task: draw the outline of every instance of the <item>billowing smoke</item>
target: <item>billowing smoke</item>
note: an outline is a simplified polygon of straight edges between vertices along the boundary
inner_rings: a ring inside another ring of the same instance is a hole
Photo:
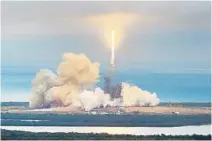
[[[123,105],[126,106],[155,106],[159,104],[159,99],[158,99],[156,94],[155,93],[151,94],[150,92],[143,90],[136,86],[132,86],[126,83],[122,83],[122,94],[121,92],[123,99]]]
[[[79,86],[80,85],[87,85],[92,84],[98,81],[99,75],[99,64],[97,63],[91,63],[91,61],[83,54],[76,55],[72,53],[65,53],[63,56],[63,60],[61,64],[59,65],[57,73],[58,73],[58,75],[63,82],[67,84],[74,84]]]
[[[88,111],[94,108],[98,108],[102,106],[103,107],[110,106],[112,107],[121,105],[120,104],[120,99],[116,99],[112,100],[111,99],[109,94],[105,94],[103,90],[101,88],[97,88],[93,91],[86,91],[88,90],[83,91],[80,95],[80,98],[84,107],[83,108]]]
[[[56,86],[61,85],[61,83],[59,77],[52,72],[52,71],[45,69],[41,70],[40,70],[39,74],[38,72],[37,74],[32,82],[32,87],[31,94],[29,98],[29,107],[34,108],[38,108],[43,107],[46,103],[47,97],[47,91],[51,88]]]
[[[63,55],[63,59],[61,63],[58,68],[57,73],[58,75],[54,74],[52,71],[48,70],[41,70],[36,76],[32,83],[32,91],[30,97],[29,107],[32,108],[37,108],[49,106],[68,106],[70,105],[80,107],[81,103],[79,95],[85,87],[88,87],[97,82],[99,78],[99,64],[97,63],[91,63],[91,61],[83,54],[76,55],[72,53],[66,53]]]
[[[29,107],[32,108],[62,107],[78,107],[88,111],[94,108],[112,106],[110,107],[119,106],[155,106],[159,104],[159,100],[156,94],[145,91],[135,86],[132,86],[126,83],[122,83],[122,89],[120,98],[112,99],[109,94],[105,93],[100,87],[94,88],[97,81],[99,81],[99,63],[93,63],[83,54],[64,53],[63,59],[59,66],[56,74],[50,70],[45,69],[41,70],[37,74],[32,82],[32,88],[29,100]]]

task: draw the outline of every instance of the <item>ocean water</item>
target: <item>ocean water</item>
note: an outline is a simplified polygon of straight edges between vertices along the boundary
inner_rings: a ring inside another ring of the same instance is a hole
[[[125,72],[116,72],[113,76],[114,81],[118,82],[127,82],[136,85],[145,90],[156,93],[161,101],[182,102],[211,102],[211,95],[210,74],[204,73],[194,73],[190,74],[176,73],[149,73],[135,72],[127,71]],[[1,73],[2,77],[1,86],[2,92],[1,97],[2,95],[2,101],[27,101],[28,95],[30,94],[31,84],[32,79],[34,78],[39,69],[13,69],[3,68]],[[105,73],[101,73],[100,81],[97,85],[103,88],[104,74]]]
[[[170,127],[189,126],[206,125],[211,124],[211,115],[175,115],[164,114],[150,115],[135,115],[137,114],[129,115],[125,115],[107,114],[103,115],[81,114],[67,114],[69,113],[64,114],[48,113],[48,112],[44,114],[36,113],[30,114],[32,113],[1,113],[1,125],[4,126],[61,126],[59,127],[66,126],[82,126],[86,127],[89,126],[112,127]]]

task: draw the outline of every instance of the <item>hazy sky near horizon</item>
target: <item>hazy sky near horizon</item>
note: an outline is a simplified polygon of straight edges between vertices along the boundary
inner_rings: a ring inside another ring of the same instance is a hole
[[[175,2],[146,2],[142,1],[132,2],[77,2],[70,1],[62,2],[42,2],[36,1],[10,2],[2,1],[2,67],[13,67],[13,66],[30,68],[31,67],[47,67],[56,68],[61,60],[61,57],[64,52],[85,53],[91,59],[100,63],[102,68],[107,68],[111,51],[103,45],[95,28],[90,26],[82,20],[88,17],[103,14],[112,14],[116,13],[123,14],[131,13],[136,14],[139,18],[139,22],[129,27],[125,33],[126,37],[122,42],[116,52],[117,69],[122,70],[140,70],[154,72],[210,72],[210,43],[211,11],[210,2],[187,2],[183,1]]]

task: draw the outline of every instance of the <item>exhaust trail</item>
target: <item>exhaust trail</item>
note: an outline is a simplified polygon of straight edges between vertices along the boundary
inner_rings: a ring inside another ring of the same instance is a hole
[[[111,54],[111,65],[113,69],[115,66],[115,32],[116,31],[112,30],[112,37],[111,35],[112,39]]]

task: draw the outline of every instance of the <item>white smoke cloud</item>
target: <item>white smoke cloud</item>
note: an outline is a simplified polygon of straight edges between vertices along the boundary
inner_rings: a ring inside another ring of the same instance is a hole
[[[155,106],[159,104],[159,100],[156,94],[145,91],[135,86],[132,86],[126,83],[122,83],[121,98],[111,99],[110,94],[105,94],[101,88],[96,88],[92,91],[87,89],[91,86],[95,86],[95,84],[99,79],[99,63],[93,63],[83,54],[64,53],[63,59],[57,70],[57,75],[50,70],[45,69],[40,71],[35,77],[32,83],[32,88],[29,100],[29,107],[32,108],[60,107],[80,107],[80,108],[88,111],[95,108],[110,106],[112,107],[117,106]]]
[[[79,55],[71,53],[66,53],[63,55],[63,59],[61,63],[58,68],[57,72],[58,76],[51,71],[49,70],[41,70],[36,76],[32,83],[32,89],[29,101],[29,107],[32,108],[38,108],[50,105],[51,106],[68,106],[70,105],[79,107],[81,104],[79,97],[79,93],[81,92],[84,87],[88,87],[90,85],[98,81],[99,77],[99,64],[97,63],[91,63],[91,61],[83,54],[79,54]]]
[[[111,100],[111,98],[109,94],[105,94],[103,90],[101,88],[97,88],[93,91],[86,91],[88,90],[83,91],[80,95],[80,98],[82,102],[84,107],[83,108],[88,111],[94,108],[98,108],[102,106],[103,107],[110,106],[112,107],[121,105],[120,104],[120,99],[117,99]]]
[[[60,79],[59,79],[57,75],[52,72],[53,71],[46,69],[42,69],[44,70],[40,70],[40,72],[36,74],[36,75],[32,82],[32,87],[31,94],[29,98],[29,107],[32,108],[37,108],[42,107],[45,103],[45,96],[47,91],[51,88],[55,86],[61,85]]]
[[[158,99],[156,94],[155,93],[151,94],[150,92],[143,90],[136,86],[132,86],[127,83],[122,83],[122,92],[121,94],[123,98],[123,105],[126,106],[155,106],[159,104],[159,99]]]
[[[99,64],[95,62],[96,63],[91,63],[91,61],[83,54],[75,55],[77,54],[69,53],[65,53],[63,56],[63,60],[61,64],[59,65],[58,70],[58,75],[64,82],[64,83],[68,84],[85,85],[92,84],[98,81],[99,75]]]

